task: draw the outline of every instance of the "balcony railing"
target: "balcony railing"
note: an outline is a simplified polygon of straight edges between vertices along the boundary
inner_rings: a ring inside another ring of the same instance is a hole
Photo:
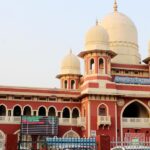
[[[111,125],[111,117],[109,116],[98,116],[98,126],[103,125]]]
[[[79,117],[77,118],[59,118],[59,125],[70,126],[85,126],[86,122],[85,123],[85,118],[83,117]]]
[[[124,128],[149,128],[150,126],[150,118],[122,118],[122,124]]]
[[[20,116],[0,116],[0,124],[20,124],[21,118]]]
[[[77,118],[59,118],[59,125],[70,126],[85,126],[86,122],[85,117],[79,117]],[[0,116],[0,124],[20,124],[21,118],[20,116]]]

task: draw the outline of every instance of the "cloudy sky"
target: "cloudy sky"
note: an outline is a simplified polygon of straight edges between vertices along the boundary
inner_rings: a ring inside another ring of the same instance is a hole
[[[60,67],[60,63],[63,57],[68,53],[70,48],[72,48],[74,54],[77,54],[84,49],[84,36],[88,29],[95,24],[96,17],[100,20],[107,14],[113,11],[113,0],[0,0],[0,85],[24,86],[37,87],[59,87],[59,81],[54,77],[59,73]],[[150,38],[150,0],[118,0],[119,11],[124,13],[131,18],[137,27],[139,35],[139,40],[140,52],[142,56],[142,59],[147,56],[148,42]]]

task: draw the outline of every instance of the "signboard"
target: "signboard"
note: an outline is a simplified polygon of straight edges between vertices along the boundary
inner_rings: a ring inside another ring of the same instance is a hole
[[[96,137],[96,130],[91,130],[91,137]]]
[[[50,117],[44,116],[22,116],[21,123],[21,133],[25,135],[43,135],[56,136],[58,132],[58,119],[57,117],[49,116]]]
[[[114,82],[118,83],[131,84],[135,84],[146,85],[150,85],[150,79],[148,78],[141,78],[127,77],[115,76],[114,81]]]
[[[134,143],[141,142],[145,141],[145,133],[125,133],[125,139],[124,137],[125,142],[129,142]]]
[[[139,139],[137,138],[133,138],[132,140],[132,144],[135,145],[139,144]]]

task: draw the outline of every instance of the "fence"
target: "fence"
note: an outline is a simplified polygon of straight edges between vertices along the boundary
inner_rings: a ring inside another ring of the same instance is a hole
[[[31,149],[36,150],[38,150],[42,148],[42,147],[47,149],[45,150],[96,150],[96,139],[94,138],[51,138],[47,137],[47,138],[44,139],[46,140],[33,142],[31,141],[20,141],[18,148],[20,150],[26,150],[24,149],[29,150],[27,149],[33,150]]]
[[[127,142],[129,141],[119,141],[115,142],[117,141],[112,141],[111,144],[111,148],[112,150],[116,150],[120,148],[120,150],[121,150],[121,148],[124,150],[125,149],[130,150],[128,149],[133,150],[139,150],[137,149],[144,150],[150,150],[150,140],[148,139],[142,142],[143,141],[137,141],[139,140],[135,139],[132,141]]]

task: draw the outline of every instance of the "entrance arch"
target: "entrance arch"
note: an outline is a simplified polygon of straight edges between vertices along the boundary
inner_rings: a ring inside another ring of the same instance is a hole
[[[122,123],[123,117],[130,118],[149,118],[150,116],[150,110],[148,106],[146,104],[139,100],[135,99],[136,100],[133,100],[129,102],[125,105],[124,106],[122,110],[121,109],[120,118],[120,125],[121,137],[121,141],[123,141],[123,121]],[[137,113],[133,115],[133,114],[133,110],[134,110],[137,109],[136,112]],[[130,113],[128,113],[129,111],[130,111]],[[132,111],[131,111],[129,110],[132,110]]]
[[[133,102],[127,106],[124,110],[122,115],[123,117],[134,118],[148,118],[149,116],[149,112],[144,105],[136,101]],[[134,112],[134,113],[131,112],[135,111]]]

